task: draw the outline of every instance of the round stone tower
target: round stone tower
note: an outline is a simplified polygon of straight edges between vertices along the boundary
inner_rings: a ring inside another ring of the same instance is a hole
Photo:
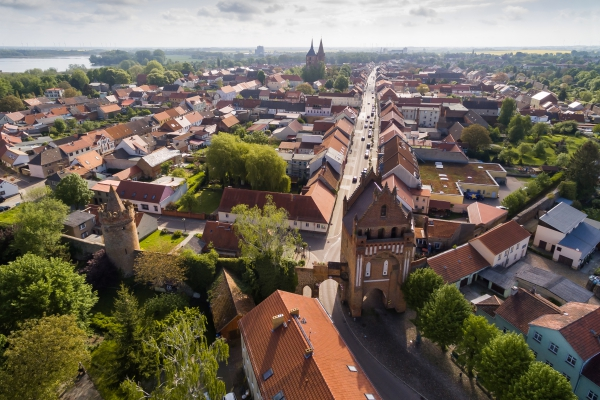
[[[136,255],[136,250],[140,250],[139,240],[135,223],[135,212],[133,204],[129,203],[128,201],[122,202],[115,189],[111,186],[107,202],[100,207],[99,212],[99,218],[102,228],[106,254],[113,263],[122,271],[125,276],[129,276],[133,274],[133,267]]]

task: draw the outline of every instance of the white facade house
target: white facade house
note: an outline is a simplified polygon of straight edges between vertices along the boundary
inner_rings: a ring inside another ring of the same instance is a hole
[[[526,255],[527,247],[530,236],[530,233],[522,227],[516,221],[511,220],[490,230],[477,238],[473,239],[469,242],[488,263],[492,266],[500,265],[504,267],[507,267],[515,263]]]
[[[534,245],[544,250],[552,253],[553,260],[565,264],[574,269],[580,268],[583,262],[593,253],[600,242],[600,230],[585,221],[588,215],[566,204],[561,202],[556,206],[540,218],[534,239]]]
[[[440,117],[441,105],[432,105],[430,106],[422,105],[419,106],[403,106],[398,108],[404,116],[405,120],[412,120],[417,121],[419,127],[430,127],[428,128],[436,127]]]
[[[50,88],[45,90],[44,96],[48,98],[49,99],[58,99],[63,97],[64,93],[64,89],[60,88]]]
[[[18,186],[5,180],[1,179],[0,180],[0,197],[5,198],[7,198],[18,194],[19,192]]]

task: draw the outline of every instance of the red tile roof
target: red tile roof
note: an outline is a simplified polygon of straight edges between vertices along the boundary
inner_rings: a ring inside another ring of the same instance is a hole
[[[235,233],[233,228],[233,224],[214,221],[206,221],[205,227],[202,235],[202,239],[207,245],[211,244],[218,252],[223,251],[233,253],[239,253],[239,239]]]
[[[500,219],[504,217],[508,214],[508,211],[492,206],[480,202],[476,202],[471,204],[467,208],[469,222],[475,224],[482,224],[486,225],[490,223]]]
[[[428,265],[439,275],[443,278],[446,283],[453,283],[458,281],[489,266],[489,264],[470,244],[466,244],[453,249],[449,250],[427,259]]]
[[[470,241],[479,241],[495,255],[499,254],[532,235],[515,221],[512,220],[496,227],[476,238]]]
[[[496,310],[496,315],[500,316],[515,327],[526,336],[529,331],[529,323],[543,315],[552,314],[562,314],[560,308],[542,297],[538,294],[534,294],[527,290],[519,288],[517,293],[508,297]]]
[[[366,393],[372,394],[376,400],[381,398],[337,331],[328,315],[316,299],[281,291],[277,291],[262,302],[239,321],[239,326],[258,385],[263,398],[270,399],[282,390],[286,399],[293,400],[359,399],[364,400]],[[272,318],[282,313],[285,324],[273,330]],[[298,319],[291,315],[289,311],[296,308],[300,311]],[[305,357],[305,351],[310,348],[314,350],[312,356]],[[265,380],[263,374],[272,369],[272,376]],[[357,371],[352,373],[347,366],[354,366]]]

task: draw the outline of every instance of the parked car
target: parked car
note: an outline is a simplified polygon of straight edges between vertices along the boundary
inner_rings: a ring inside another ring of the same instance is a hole
[[[357,182],[357,178],[355,175],[352,179],[352,183],[356,183]]]
[[[8,206],[0,206],[0,212],[3,212],[8,210],[11,208]]]
[[[3,203],[6,199],[2,196],[0,196],[0,203]]]

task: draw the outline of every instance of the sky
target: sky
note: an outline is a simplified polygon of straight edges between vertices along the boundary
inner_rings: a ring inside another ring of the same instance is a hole
[[[153,0],[0,0],[0,46],[46,46],[127,48],[132,47],[161,48],[245,47],[252,49],[259,45],[270,47],[308,47],[312,37],[317,43],[322,36],[325,47],[401,48],[406,47],[520,47],[553,46],[569,48],[573,46],[600,46],[600,28],[595,26],[600,19],[600,1],[594,0],[364,0],[181,0],[174,1]]]

